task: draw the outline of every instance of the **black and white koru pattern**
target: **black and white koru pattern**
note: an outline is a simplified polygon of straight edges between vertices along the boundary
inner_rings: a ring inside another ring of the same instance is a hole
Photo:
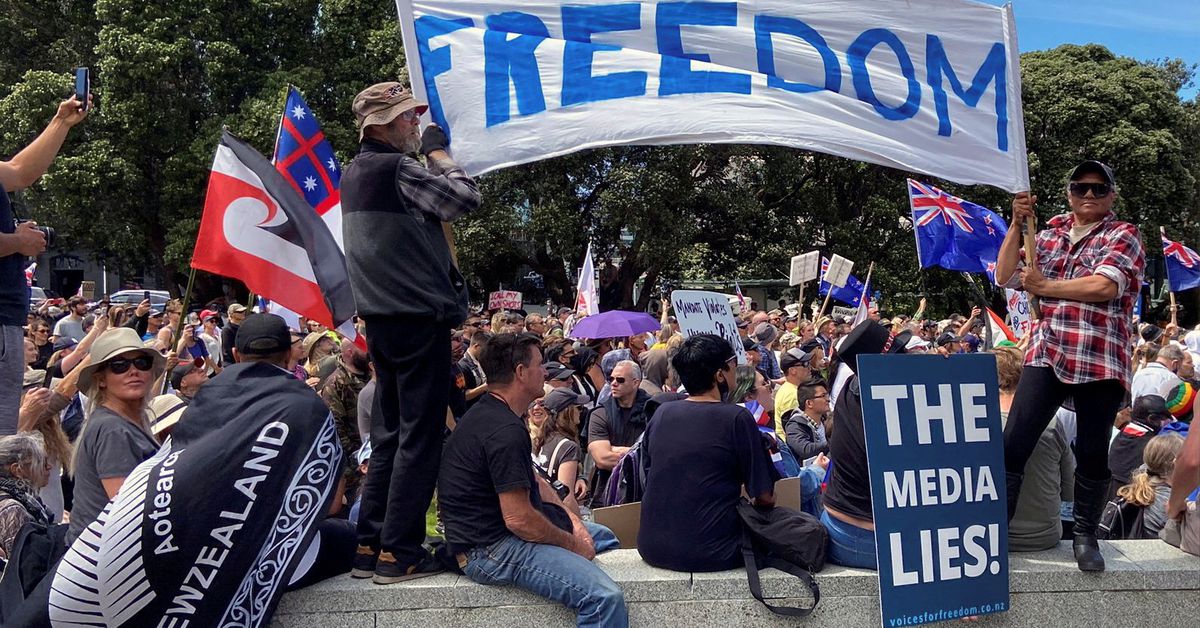
[[[286,569],[295,558],[305,538],[305,534],[324,514],[328,498],[336,485],[341,459],[339,442],[331,413],[325,421],[321,432],[306,455],[303,463],[294,475],[276,516],[272,530],[264,542],[254,567],[249,571],[233,597],[220,624],[221,628],[262,625],[271,600],[277,588],[283,584]]]
[[[143,559],[142,522],[150,472],[171,453],[170,440],[154,456],[137,466],[127,477],[118,495],[82,533],[65,555],[55,574],[49,598],[49,614],[54,626],[121,626],[154,600],[155,595],[148,580]]]

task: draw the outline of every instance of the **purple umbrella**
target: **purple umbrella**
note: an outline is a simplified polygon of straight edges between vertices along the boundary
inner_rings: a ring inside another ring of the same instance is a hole
[[[659,330],[661,326],[658,321],[647,313],[613,310],[586,317],[575,324],[571,331],[570,336],[574,338],[598,339],[605,338],[626,337]]]

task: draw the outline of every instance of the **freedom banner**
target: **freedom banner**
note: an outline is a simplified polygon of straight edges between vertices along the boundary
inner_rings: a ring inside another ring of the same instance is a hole
[[[846,0],[757,0],[737,2],[619,2],[611,0],[396,0],[414,93],[429,104],[428,115],[450,135],[456,160],[472,175],[590,148],[627,144],[743,143],[772,144],[817,151],[970,184],[988,184],[1013,192],[1029,189],[1016,32],[1012,9],[964,0],[918,0],[868,3]]]
[[[868,355],[858,357],[861,398],[875,528],[882,626],[904,626],[1005,611],[1009,606],[1006,490],[995,356],[980,354],[949,357]]]

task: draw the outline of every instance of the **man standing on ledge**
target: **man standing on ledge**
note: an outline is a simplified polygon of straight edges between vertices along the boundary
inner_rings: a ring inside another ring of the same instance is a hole
[[[467,314],[467,288],[453,258],[447,224],[475,209],[481,201],[476,184],[449,156],[447,135],[437,125],[430,125],[421,134],[419,116],[428,108],[399,83],[390,82],[373,85],[357,95],[352,106],[360,132],[361,150],[342,176],[343,233],[349,275],[359,316],[365,321],[370,352],[377,376],[376,409],[370,426],[372,450],[358,525],[359,545],[351,575],[385,585],[438,572],[437,563],[424,548],[425,518],[437,480],[448,399],[446,380],[451,370],[450,330],[464,321]],[[414,158],[418,152],[425,155],[426,166]]]
[[[1000,250],[995,275],[997,283],[1011,288],[1021,287],[1041,299],[1041,316],[1034,328],[1004,433],[1008,518],[1014,514],[1026,464],[1046,426],[1065,399],[1072,398],[1078,419],[1076,443],[1074,555],[1081,571],[1103,571],[1105,566],[1095,535],[1109,480],[1107,457],[1112,425],[1130,379],[1130,319],[1141,284],[1145,259],[1139,232],[1134,225],[1117,220],[1112,210],[1118,190],[1111,168],[1099,162],[1086,160],[1070,173],[1066,191],[1071,213],[1054,217],[1037,237],[1035,265],[1018,269],[1024,220],[1037,220],[1033,207],[1037,199],[1024,192],[1014,198],[1012,224]]]

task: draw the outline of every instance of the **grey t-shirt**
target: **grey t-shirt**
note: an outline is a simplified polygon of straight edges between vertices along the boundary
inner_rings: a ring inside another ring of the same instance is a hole
[[[137,465],[153,456],[160,446],[149,434],[123,417],[102,406],[98,406],[89,417],[77,444],[78,449],[75,460],[75,482],[73,494],[73,505],[67,539],[68,543],[73,542],[85,528],[93,522],[110,501],[101,480],[126,477]]]
[[[59,337],[68,337],[72,338],[77,342],[81,342],[85,336],[82,325],[83,319],[81,318],[76,319],[69,315],[62,318],[56,323],[53,331],[53,335]]]
[[[1062,502],[1073,500],[1074,461],[1064,427],[1056,417],[1047,427],[1040,436],[1033,453],[1026,465],[1024,479],[1015,514],[1009,525],[1009,550],[1014,551],[1041,551],[1056,545],[1062,533],[1060,518]],[[1002,421],[1007,422],[1007,413],[1002,413]]]

